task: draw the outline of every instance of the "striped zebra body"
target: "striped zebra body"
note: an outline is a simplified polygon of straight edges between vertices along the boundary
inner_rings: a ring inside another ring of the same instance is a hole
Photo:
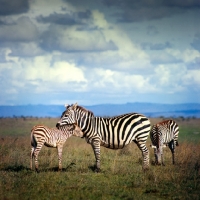
[[[38,155],[43,145],[50,147],[57,148],[58,152],[59,168],[59,170],[62,170],[62,152],[63,146],[65,142],[69,137],[73,135],[81,137],[83,136],[83,132],[81,130],[77,125],[73,124],[71,125],[67,125],[59,127],[59,131],[57,128],[49,128],[45,126],[41,125],[34,126],[31,131],[31,144],[32,148],[31,149],[31,154],[30,167],[32,170],[32,160],[34,157],[35,161],[35,168],[38,173]]]
[[[120,149],[133,141],[134,141],[142,152],[144,163],[142,168],[147,169],[149,166],[149,152],[146,146],[146,141],[148,137],[150,130],[150,121],[144,116],[138,113],[134,113],[126,114],[110,118],[94,117],[93,112],[89,111],[82,107],[76,104],[71,106],[68,106],[66,111],[62,115],[60,120],[57,124],[57,128],[58,127],[65,124],[77,122],[78,126],[81,128],[85,138],[87,142],[91,144],[93,148],[96,160],[96,172],[100,171],[100,146],[103,146],[107,148],[114,149]]]
[[[174,120],[167,120],[162,122],[161,122],[154,125],[153,126],[150,133],[150,137],[152,142],[152,148],[154,148],[155,160],[156,164],[160,164],[164,165],[163,151],[163,147],[169,146],[170,149],[172,154],[172,162],[174,165],[175,161],[174,155],[175,153],[175,147],[178,146],[178,141],[179,127]]]

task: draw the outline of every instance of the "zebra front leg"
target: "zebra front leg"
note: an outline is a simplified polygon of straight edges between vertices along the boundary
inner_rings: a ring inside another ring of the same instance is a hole
[[[98,139],[93,139],[91,143],[92,147],[93,148],[96,160],[96,167],[95,172],[97,172],[97,173],[101,171],[100,168],[100,140]]]
[[[57,148],[58,152],[58,160],[59,164],[58,162],[59,165],[58,170],[61,171],[62,171],[62,154],[63,144],[58,144]]]
[[[161,165],[165,166],[164,161],[163,151],[163,147],[160,148],[161,160]]]

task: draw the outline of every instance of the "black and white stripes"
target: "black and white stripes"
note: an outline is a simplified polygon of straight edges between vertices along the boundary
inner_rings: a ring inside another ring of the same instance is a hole
[[[175,146],[178,146],[178,141],[179,127],[174,120],[167,120],[162,122],[161,122],[154,125],[153,126],[150,133],[150,137],[152,142],[152,148],[154,148],[155,160],[156,164],[160,164],[164,165],[163,152],[163,147],[169,146],[170,149],[172,153],[172,162],[174,165],[175,161],[174,155],[175,153]]]
[[[73,135],[81,137],[83,136],[83,133],[79,127],[75,124],[70,124],[72,125],[67,125],[61,126],[60,125],[59,130],[56,128],[49,128],[45,126],[41,125],[34,126],[31,131],[31,144],[32,148],[31,149],[31,154],[30,167],[32,170],[32,160],[34,157],[35,161],[35,168],[37,172],[38,170],[38,155],[43,145],[47,146],[48,147],[52,147],[57,148],[58,152],[59,168],[59,170],[62,170],[62,152],[63,146],[65,142],[67,139],[68,138]]]
[[[61,118],[57,124],[57,127],[67,124],[75,123],[76,122],[83,132],[85,137],[86,141],[92,145],[94,152],[96,160],[96,171],[100,171],[100,146],[104,146],[108,148],[115,149],[123,148],[126,145],[133,141],[134,141],[142,152],[143,158],[143,168],[146,169],[149,167],[149,152],[146,146],[146,141],[148,137],[150,130],[150,121],[144,116],[138,113],[134,113],[126,114],[110,118],[94,117],[93,113],[78,105],[76,104],[67,107],[66,111],[63,112]]]

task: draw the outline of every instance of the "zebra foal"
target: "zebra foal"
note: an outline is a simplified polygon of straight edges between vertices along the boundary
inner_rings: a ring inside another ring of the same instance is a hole
[[[132,142],[135,142],[142,153],[143,159],[143,169],[149,169],[149,152],[146,146],[146,141],[148,137],[150,130],[150,123],[149,119],[142,115],[137,113],[130,113],[109,118],[95,117],[92,112],[76,104],[69,106],[67,106],[60,119],[56,126],[58,127],[76,122],[83,132],[86,140],[92,146],[96,160],[96,172],[100,172],[100,145],[110,149],[121,149],[128,144]]]
[[[178,146],[178,141],[179,127],[175,121],[171,120],[165,120],[167,121],[163,121],[152,126],[152,128],[150,132],[150,136],[152,143],[151,147],[154,148],[155,162],[156,164],[160,164],[165,165],[164,163],[163,152],[163,147],[169,146],[170,151],[171,149],[172,157],[172,163],[175,164],[175,155],[174,157],[175,151],[175,146]]]
[[[41,125],[37,125],[32,128],[31,133],[31,146],[32,146],[31,150],[31,154],[30,167],[32,171],[32,161],[34,157],[35,163],[35,169],[38,173],[38,155],[43,145],[50,147],[57,148],[58,153],[59,169],[60,170],[62,170],[62,152],[63,146],[66,140],[73,135],[75,136],[82,137],[83,133],[79,127],[75,124],[70,124],[72,125],[68,125],[60,126],[58,130],[58,128],[49,128],[45,126]]]

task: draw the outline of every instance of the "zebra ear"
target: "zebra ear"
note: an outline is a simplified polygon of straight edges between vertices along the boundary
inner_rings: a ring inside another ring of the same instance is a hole
[[[76,108],[78,105],[78,103],[76,103],[72,106],[74,110],[75,108],[76,110]]]
[[[64,108],[66,108],[70,105],[68,104],[63,105],[66,107]]]

